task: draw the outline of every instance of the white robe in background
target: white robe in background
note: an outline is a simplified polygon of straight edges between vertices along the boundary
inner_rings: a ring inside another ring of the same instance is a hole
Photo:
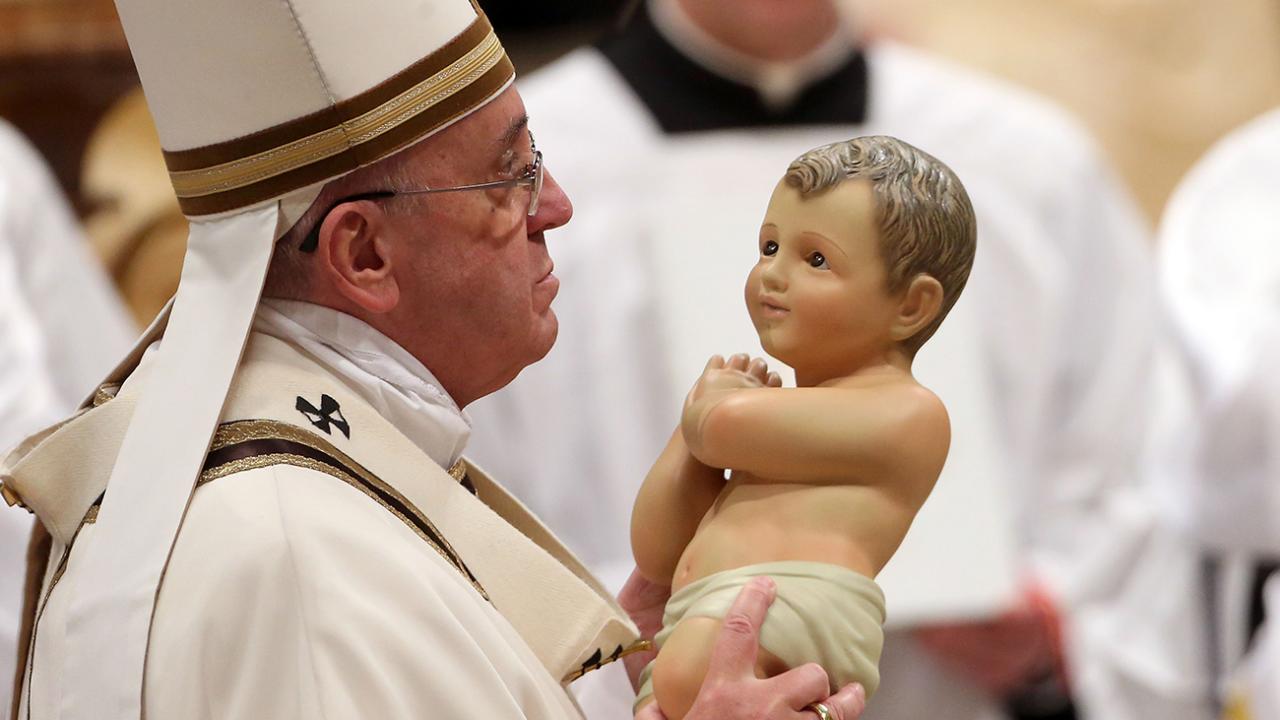
[[[0,120],[0,450],[9,448],[28,434],[72,411],[127,350],[135,331],[117,295],[93,254],[53,177],[35,150],[9,125]],[[9,711],[26,551],[31,525],[30,514],[0,503],[0,713]]]
[[[1198,450],[1194,469],[1185,475],[1186,490],[1176,511],[1184,526],[1211,548],[1253,551],[1276,560],[1280,555],[1280,384],[1280,201],[1280,113],[1267,114],[1222,140],[1191,170],[1171,198],[1161,226],[1161,278],[1165,299],[1180,346],[1192,370],[1202,422],[1188,434]]]
[[[562,290],[553,307],[561,321],[559,341],[545,360],[526,369],[509,387],[469,407],[476,424],[471,453],[506,480],[606,582],[617,588],[632,566],[627,520],[639,485],[676,423],[680,405],[700,366],[673,379],[673,346],[705,341],[705,356],[752,349],[723,346],[735,333],[708,318],[736,317],[749,324],[741,291],[757,253],[756,236],[772,188],[796,155],[819,145],[862,134],[891,133],[941,158],[959,173],[978,210],[977,262],[961,303],[977,324],[970,348],[983,359],[1002,456],[994,460],[1012,476],[1013,519],[1022,567],[1047,585],[1067,614],[1071,660],[1089,667],[1076,678],[1081,701],[1090,706],[1090,688],[1105,683],[1127,663],[1091,625],[1097,604],[1111,598],[1134,572],[1156,524],[1135,469],[1143,434],[1156,317],[1148,232],[1131,201],[1090,140],[1057,110],[1028,95],[887,42],[864,49],[870,74],[866,123],[666,134],[615,69],[595,48],[578,51],[520,82],[540,149],[576,206],[571,224],[547,236]],[[1000,718],[999,706],[924,655],[906,633],[891,633],[882,669],[884,681],[867,717],[926,717],[945,707],[949,718]],[[1187,693],[1180,664],[1142,666],[1130,680],[1154,692]],[[599,718],[624,716],[626,703],[593,698],[583,704]],[[1101,708],[1092,716],[1112,720],[1141,716],[1130,709]],[[625,680],[614,671],[611,697],[626,695]],[[1176,554],[1161,559],[1180,567],[1191,561]]]
[[[1164,500],[1176,522],[1221,564],[1218,617],[1214,618],[1219,650],[1218,667],[1224,674],[1233,672],[1244,650],[1250,599],[1248,591],[1253,564],[1280,562],[1280,225],[1280,109],[1261,116],[1222,139],[1189,172],[1170,199],[1160,227],[1160,281],[1174,334],[1190,377],[1192,403],[1170,436],[1183,453],[1174,457]],[[1275,617],[1278,597],[1273,580],[1268,604],[1268,626],[1254,658],[1247,665],[1247,676],[1255,684],[1269,672],[1272,689],[1280,685],[1280,666]],[[1273,694],[1254,708],[1256,718],[1280,718],[1280,697]]]

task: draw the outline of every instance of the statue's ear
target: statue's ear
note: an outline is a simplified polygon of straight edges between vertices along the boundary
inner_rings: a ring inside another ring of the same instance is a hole
[[[928,326],[936,319],[942,308],[944,293],[940,282],[931,275],[920,273],[911,279],[902,294],[892,332],[892,336],[896,342],[906,341]]]

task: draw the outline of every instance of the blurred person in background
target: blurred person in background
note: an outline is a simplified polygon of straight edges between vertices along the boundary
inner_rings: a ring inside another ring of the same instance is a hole
[[[1280,254],[1280,110],[1272,110],[1222,139],[1188,174],[1170,200],[1160,227],[1161,286],[1192,390],[1183,425],[1174,429],[1174,445],[1183,451],[1170,459],[1172,492],[1166,494],[1167,508],[1179,527],[1202,546],[1213,596],[1207,621],[1212,631],[1212,671],[1225,682],[1230,718],[1280,719],[1280,621],[1280,485]]]
[[[1144,431],[1155,315],[1148,228],[1089,137],[1062,112],[1029,95],[906,48],[886,43],[860,44],[839,6],[830,0],[763,1],[649,0],[617,35],[558,61],[521,84],[531,112],[539,114],[539,145],[555,152],[561,180],[580,197],[577,216],[558,246],[556,272],[565,282],[557,307],[561,320],[560,343],[505,390],[474,404],[473,456],[508,482],[615,589],[632,566],[626,522],[637,487],[673,428],[688,379],[669,374],[675,334],[705,338],[707,355],[751,349],[716,346],[720,318],[741,310],[741,283],[752,262],[761,209],[779,171],[808,147],[863,134],[891,133],[945,160],[965,181],[977,210],[980,244],[967,301],[977,321],[963,341],[980,353],[1003,447],[995,462],[1008,469],[1023,590],[1009,612],[985,622],[962,621],[889,635],[882,667],[884,681],[867,717],[918,718],[1074,717],[1066,676],[1083,668],[1101,640],[1089,623],[1132,573],[1152,523],[1136,468]],[[627,703],[591,698],[597,717],[625,716]],[[1090,717],[1125,718],[1127,713],[1103,706],[1088,708]],[[673,294],[681,310],[666,310]]]
[[[64,416],[81,402],[127,349],[136,331],[83,235],[51,174],[33,148],[9,125],[0,120],[0,297],[0,445],[7,449],[29,433]],[[32,518],[26,511],[0,503],[0,712],[7,713],[10,706],[27,544]]]

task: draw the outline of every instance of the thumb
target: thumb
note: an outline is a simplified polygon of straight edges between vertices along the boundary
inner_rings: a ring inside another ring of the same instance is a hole
[[[722,628],[712,652],[706,676],[706,681],[736,679],[753,674],[757,656],[759,630],[776,595],[776,585],[772,579],[765,577],[756,577],[746,584],[724,618]]]

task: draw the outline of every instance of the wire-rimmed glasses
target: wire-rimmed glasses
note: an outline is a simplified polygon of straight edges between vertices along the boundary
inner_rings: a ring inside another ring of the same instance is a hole
[[[533,162],[525,173],[516,178],[441,188],[400,189],[372,191],[350,195],[334,201],[319,218],[299,247],[302,252],[313,252],[318,248],[320,228],[328,214],[343,203],[365,200],[380,200],[402,195],[419,195],[530,186],[530,197],[527,215],[533,217],[537,212],[544,175],[542,153],[534,147],[533,152]]]

